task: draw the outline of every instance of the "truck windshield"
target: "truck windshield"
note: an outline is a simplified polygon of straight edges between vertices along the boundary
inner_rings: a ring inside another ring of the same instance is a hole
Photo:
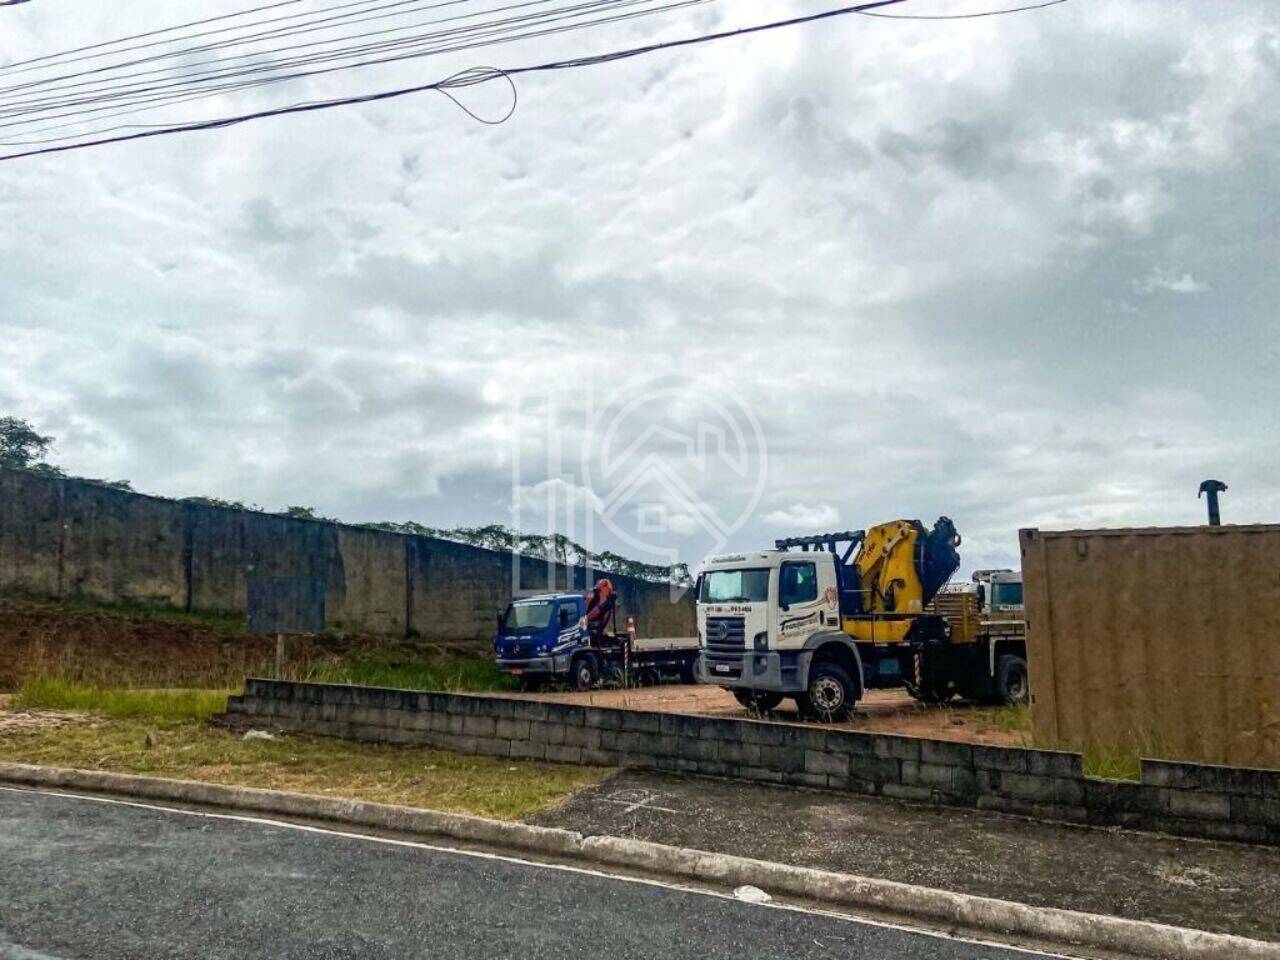
[[[764,602],[768,599],[769,576],[769,568],[712,571],[704,574],[699,601],[705,603]]]
[[[1005,582],[1005,583],[992,583],[992,607],[1017,606],[1023,605],[1023,587],[1022,583]]]
[[[535,631],[545,629],[550,623],[553,605],[550,601],[512,604],[508,608],[504,620],[504,628],[506,632]]]

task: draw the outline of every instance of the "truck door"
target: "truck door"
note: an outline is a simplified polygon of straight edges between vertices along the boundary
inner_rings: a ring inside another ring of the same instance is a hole
[[[584,614],[583,601],[579,598],[561,600],[558,605],[558,611],[554,623],[557,633],[556,648],[558,650],[572,644],[578,640],[581,629],[579,625]]]
[[[831,562],[823,557],[824,562],[813,560],[784,561],[779,570],[778,607],[778,633],[781,646],[791,649],[799,648],[813,634],[839,625],[837,604],[838,596]]]

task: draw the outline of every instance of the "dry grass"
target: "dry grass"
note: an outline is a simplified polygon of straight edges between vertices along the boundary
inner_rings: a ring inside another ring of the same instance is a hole
[[[294,735],[273,740],[245,740],[236,734],[203,724],[100,717],[82,724],[28,728],[0,735],[0,760],[231,784],[358,799],[513,820],[524,818],[560,803],[579,788],[602,781],[610,771],[597,768],[554,765],[465,756],[418,748],[364,744]]]

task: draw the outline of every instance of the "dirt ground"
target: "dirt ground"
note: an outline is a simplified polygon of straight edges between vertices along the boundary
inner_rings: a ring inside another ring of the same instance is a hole
[[[245,634],[239,619],[189,616],[179,611],[118,609],[0,595],[0,691],[16,691],[25,676],[49,672],[78,681],[113,685],[190,686],[223,687],[239,684],[247,676],[274,669],[275,637]],[[316,662],[388,646],[385,638],[327,635],[288,638],[286,670],[299,675]]]
[[[55,672],[87,680],[140,679],[179,681],[185,677],[233,673],[274,655],[274,639],[244,637],[217,623],[91,609],[9,597],[0,597],[0,690],[15,690],[24,676],[40,672]]]
[[[943,706],[921,704],[901,690],[872,690],[859,704],[855,716],[837,728],[879,733],[888,733],[997,746],[1027,746],[1030,734],[1019,728],[1026,723],[1018,711],[970,705],[958,702]],[[744,717],[749,715],[725,689],[716,686],[700,685],[663,686],[626,690],[601,690],[584,693],[571,691],[503,694],[547,701],[661,712],[711,716]],[[792,701],[788,700],[768,715],[770,720],[802,723]]]
[[[28,711],[7,711],[5,703],[0,702],[0,738],[10,734],[39,730],[55,730],[78,724],[91,722],[91,718],[81,714],[59,711],[32,710]]]

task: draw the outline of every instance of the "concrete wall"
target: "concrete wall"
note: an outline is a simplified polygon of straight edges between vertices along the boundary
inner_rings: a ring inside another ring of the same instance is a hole
[[[1004,748],[759,721],[649,713],[503,697],[422,692],[249,679],[243,696],[230,698],[227,712],[238,722],[366,741],[418,745],[459,752],[565,763],[631,767],[822,788],[906,800],[997,811],[1052,820],[1153,830],[1194,837],[1280,844],[1280,772],[1144,761],[1141,782],[1107,781],[1084,777],[1078,754]]]
[[[589,572],[445,541],[253,512],[215,508],[129,493],[82,481],[0,470],[0,589],[47,597],[88,599],[105,603],[136,602],[204,612],[243,614],[246,608],[246,581],[251,576],[316,578],[325,583],[325,627],[341,632],[419,638],[450,644],[478,644],[492,637],[496,614],[510,598],[514,581],[525,589],[584,589]],[[635,615],[642,636],[691,636],[695,630],[691,597],[672,603],[667,586],[614,576],[623,614]]]
[[[1141,748],[1172,759],[1280,768],[1280,526],[1274,525],[1051,532],[1025,529],[1020,535],[1028,617],[1028,645],[1033,694],[1032,717],[1036,742],[1063,747]]]

